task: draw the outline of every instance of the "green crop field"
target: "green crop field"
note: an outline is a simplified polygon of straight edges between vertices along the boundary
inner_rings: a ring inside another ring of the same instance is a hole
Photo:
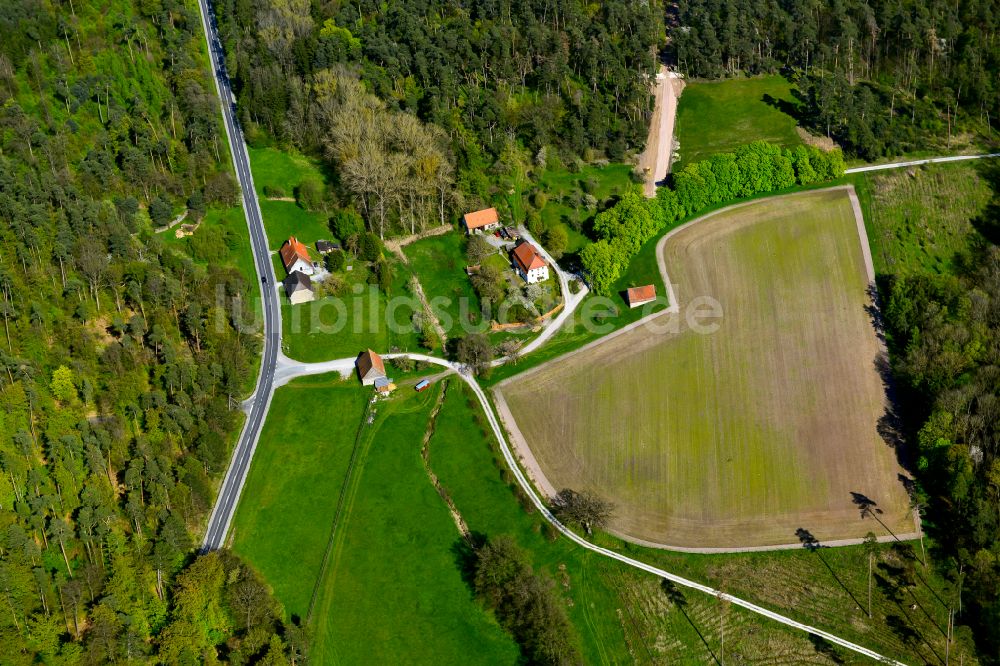
[[[714,154],[729,151],[754,140],[762,140],[788,147],[799,145],[802,141],[797,132],[795,119],[765,99],[777,100],[781,103],[795,105],[791,83],[779,75],[743,79],[732,79],[714,82],[691,82],[686,85],[678,103],[675,137],[679,144],[680,158],[673,169],[680,168],[686,163],[710,157]]]
[[[635,538],[682,546],[744,546],[795,542],[797,527],[809,529],[821,539],[861,537],[870,527],[861,521],[850,492],[859,492],[879,502],[892,529],[909,533],[912,527],[895,457],[878,436],[877,423],[885,408],[884,388],[874,363],[880,347],[865,310],[867,281],[854,217],[845,190],[827,190],[756,202],[698,222],[678,232],[665,246],[665,258],[682,307],[699,295],[717,299],[724,311],[715,334],[695,334],[680,317],[662,317],[657,331],[643,326],[498,384],[516,418],[517,424],[552,486],[594,490],[617,503],[616,530]]]
[[[982,174],[983,164],[960,163],[956,164],[930,165],[913,169],[859,174],[856,179],[860,200],[863,206],[875,267],[878,273],[903,275],[919,272],[946,273],[952,271],[955,255],[968,249],[968,238],[974,232],[971,221],[984,212],[992,197],[992,188]]]

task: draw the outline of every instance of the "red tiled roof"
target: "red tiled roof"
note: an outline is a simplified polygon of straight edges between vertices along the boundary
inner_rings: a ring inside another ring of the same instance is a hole
[[[307,247],[299,241],[292,235],[282,246],[279,253],[284,266],[288,271],[298,258],[310,264],[311,262]]]
[[[485,209],[465,214],[463,218],[467,229],[471,230],[483,227],[492,224],[497,224],[499,221],[498,213],[494,207]]]
[[[526,272],[536,268],[540,268],[545,266],[545,261],[532,244],[527,242],[522,242],[516,246],[513,252],[514,259],[520,267],[522,271]]]
[[[655,285],[647,285],[639,287],[632,287],[627,290],[627,299],[630,304],[640,303],[653,300],[656,298],[656,292]]]

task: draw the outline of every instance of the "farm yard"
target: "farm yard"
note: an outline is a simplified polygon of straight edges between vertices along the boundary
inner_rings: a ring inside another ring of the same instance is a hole
[[[678,321],[678,332],[653,333],[643,326],[506,380],[496,387],[516,416],[516,423],[552,487],[594,490],[617,504],[614,530],[632,538],[679,546],[718,547],[795,543],[797,528],[809,529],[820,540],[863,536],[872,526],[861,519],[851,493],[860,493],[879,503],[882,520],[896,533],[913,531],[894,453],[878,436],[877,424],[885,409],[884,387],[875,363],[880,347],[866,311],[868,283],[850,200],[844,190],[826,190],[763,201],[723,212],[677,232],[665,245],[664,256],[682,308],[695,296],[711,296],[720,302],[725,313],[715,334],[698,335]]]

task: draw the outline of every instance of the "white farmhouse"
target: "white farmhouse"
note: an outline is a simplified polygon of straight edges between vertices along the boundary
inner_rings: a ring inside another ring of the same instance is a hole
[[[548,267],[544,259],[535,247],[527,241],[520,241],[512,252],[514,266],[521,278],[530,284],[541,282],[549,279],[549,272]]]

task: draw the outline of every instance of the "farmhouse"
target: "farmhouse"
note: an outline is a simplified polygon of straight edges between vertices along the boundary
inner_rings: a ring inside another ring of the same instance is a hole
[[[498,214],[494,207],[489,208],[465,214],[463,217],[463,224],[468,234],[479,233],[496,229],[500,226]]]
[[[314,275],[314,267],[311,261],[308,250],[296,237],[292,236],[281,246],[279,253],[284,267],[289,275],[296,271],[299,271],[307,275]]]
[[[363,385],[367,386],[374,385],[377,380],[387,378],[383,361],[379,355],[370,349],[359,355],[356,362],[356,366],[359,377]]]
[[[296,304],[313,301],[315,298],[312,282],[309,276],[300,271],[296,270],[288,275],[283,281],[283,285],[287,296],[291,304]]]
[[[526,241],[520,241],[512,252],[514,266],[522,279],[531,284],[547,280],[549,276],[548,267],[544,259],[533,245]]]
[[[653,301],[656,299],[656,292],[655,285],[644,285],[646,286],[628,288],[626,294],[626,300],[630,308],[634,308]]]

